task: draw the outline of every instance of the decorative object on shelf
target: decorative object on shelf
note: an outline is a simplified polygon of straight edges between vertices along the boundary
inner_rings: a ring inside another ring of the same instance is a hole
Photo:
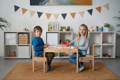
[[[29,32],[29,29],[28,28],[24,28],[24,30],[22,31]]]
[[[56,21],[52,22],[49,22],[48,25],[48,31],[59,31],[59,23]]]
[[[95,28],[93,27],[89,27],[89,31],[91,32],[94,32],[95,30]]]
[[[108,54],[110,53],[103,53],[103,57],[110,57],[112,56]]]
[[[110,29],[110,24],[106,23],[104,25],[104,32],[108,32]]]
[[[71,31],[71,27],[69,26],[60,26],[60,31]]]
[[[103,32],[103,27],[99,27],[98,30],[98,32]]]
[[[69,43],[71,42],[70,39],[66,39],[65,41],[60,43],[60,45],[65,45],[63,46],[69,47]]]
[[[8,27],[8,23],[9,25],[8,21],[1,17],[0,18],[0,29],[3,30]]]

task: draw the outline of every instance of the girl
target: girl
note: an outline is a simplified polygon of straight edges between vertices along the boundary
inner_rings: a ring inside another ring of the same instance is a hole
[[[87,25],[83,24],[81,24],[79,28],[79,29],[76,40],[71,42],[70,45],[74,45],[73,44],[77,46],[78,50],[78,56],[81,57],[85,57],[86,56],[89,45],[89,41],[90,42],[88,38],[88,29]],[[75,53],[71,55],[69,59],[69,62],[76,64],[76,53]],[[79,62],[79,66],[78,64],[79,68],[79,72],[84,70],[85,68],[84,63],[83,62]]]

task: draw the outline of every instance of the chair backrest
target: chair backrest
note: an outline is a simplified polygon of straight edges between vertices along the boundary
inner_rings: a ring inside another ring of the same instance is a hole
[[[94,56],[94,43],[90,43],[90,45],[88,49],[87,54],[90,55]]]
[[[32,45],[32,57],[34,57],[34,49]]]

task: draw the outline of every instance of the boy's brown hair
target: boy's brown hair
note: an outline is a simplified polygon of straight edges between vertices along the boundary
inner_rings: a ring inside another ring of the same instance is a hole
[[[42,28],[38,25],[34,27],[34,33],[36,30],[40,30],[38,31],[42,32]]]

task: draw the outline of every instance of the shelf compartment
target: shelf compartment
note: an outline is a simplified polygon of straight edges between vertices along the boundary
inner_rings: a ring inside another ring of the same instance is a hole
[[[102,40],[103,38],[102,43],[105,44],[114,44],[115,38],[114,40],[115,36],[114,38],[114,33],[112,32],[105,32],[104,31],[103,36]]]
[[[102,36],[100,32],[90,32],[90,40],[94,42],[94,44],[101,44],[102,42],[102,38],[101,40]]]
[[[4,34],[5,38],[4,36],[5,41],[5,45],[17,45],[17,37],[16,32],[5,32]]]
[[[6,46],[5,47],[5,57],[16,57],[17,55],[17,46],[13,45],[8,45]]]
[[[95,46],[95,50],[94,48],[95,52],[94,50],[95,54],[94,52],[95,57],[100,58],[102,56],[101,53],[101,46]]]
[[[30,42],[29,38],[29,36],[30,38],[29,33],[25,32],[19,32],[18,35],[18,45],[26,45],[30,44]]]
[[[104,57],[109,58],[113,57],[114,50],[113,46],[103,46],[103,50],[102,57],[106,58]]]

